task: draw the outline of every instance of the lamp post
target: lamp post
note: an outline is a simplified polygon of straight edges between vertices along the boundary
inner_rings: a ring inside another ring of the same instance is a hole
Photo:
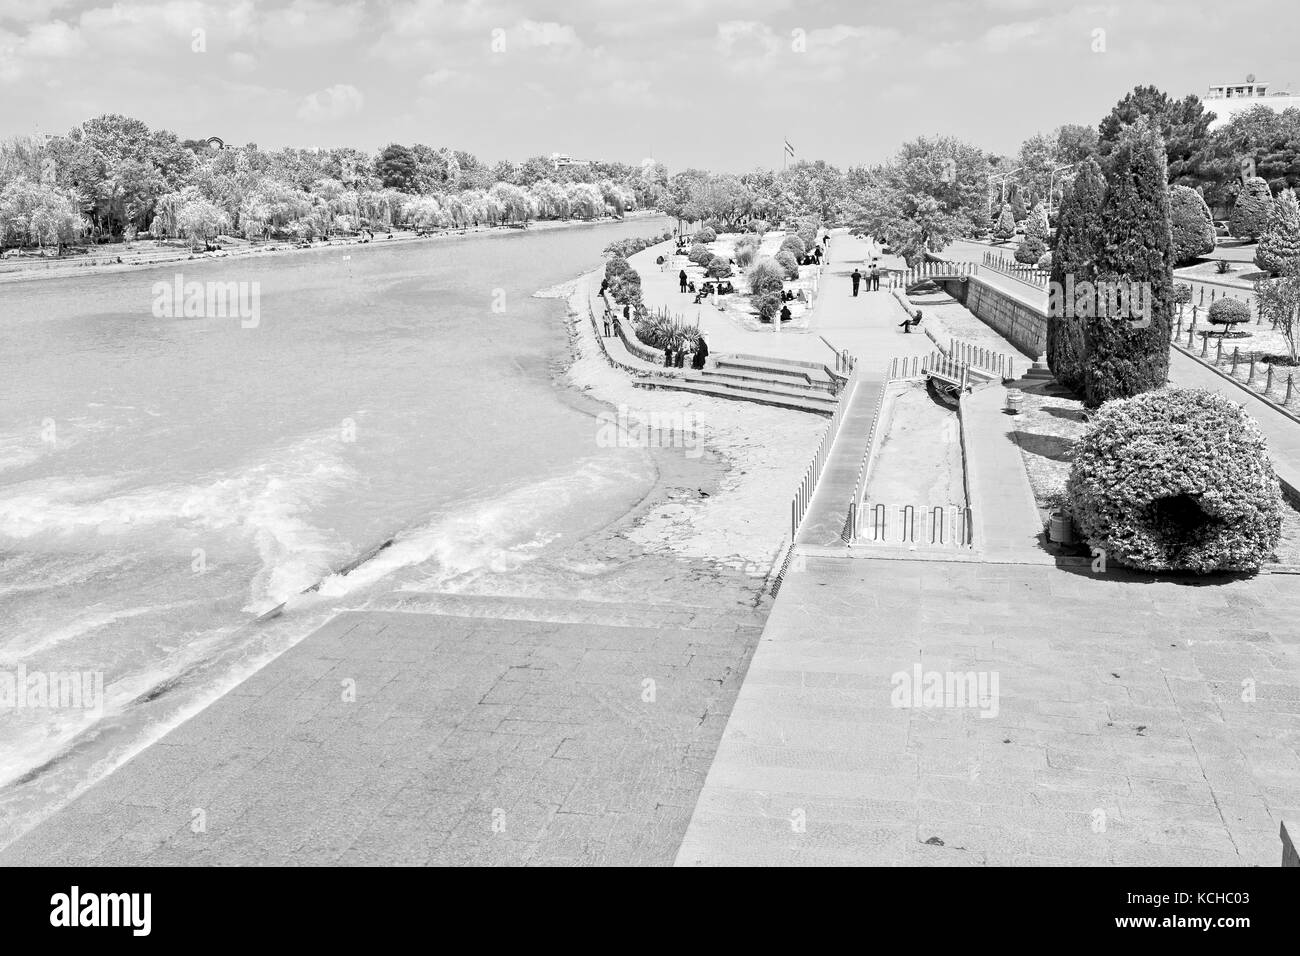
[[[1014,169],[997,175],[991,175],[989,178],[990,182],[998,182],[1000,187],[1000,202],[1005,204],[1006,198],[1006,187],[1008,179],[1016,173],[1022,171],[1024,167],[1018,167]],[[988,212],[988,217],[991,218],[991,195]]]

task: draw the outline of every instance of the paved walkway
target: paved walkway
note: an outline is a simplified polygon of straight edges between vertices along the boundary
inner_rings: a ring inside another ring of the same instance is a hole
[[[886,383],[888,360],[896,356],[927,355],[936,349],[932,341],[923,335],[903,334],[897,326],[907,314],[891,293],[860,291],[859,297],[853,297],[850,273],[875,251],[873,244],[842,233],[833,236],[822,290],[811,325],[839,348],[846,348],[859,359],[858,384],[846,410],[839,437],[831,452],[797,538],[801,544],[828,545],[839,543],[879,400]]]
[[[687,865],[1032,865],[1279,865],[1278,821],[1300,809],[1300,589],[1294,576],[1262,575],[1247,581],[1184,582],[1044,566],[878,560],[855,553],[854,557],[809,556],[792,566],[744,681],[676,862]],[[957,696],[920,697],[916,708],[895,696],[916,667],[952,681],[964,673],[991,695],[984,706],[966,706]]]
[[[354,612],[342,614],[0,853],[0,865],[511,864],[669,864],[674,857],[758,632],[761,615],[685,607],[431,596],[423,604],[448,603],[445,613]]]

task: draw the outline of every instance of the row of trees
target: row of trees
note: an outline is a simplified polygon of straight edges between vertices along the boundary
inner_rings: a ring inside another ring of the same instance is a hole
[[[89,119],[64,136],[16,138],[0,143],[0,243],[45,246],[72,242],[85,236],[131,238],[146,230],[159,237],[202,237],[224,232],[255,238],[270,236],[311,236],[404,224],[426,228],[527,221],[536,218],[598,218],[659,201],[668,182],[664,168],[605,164],[560,166],[538,156],[517,167],[507,162],[490,167],[464,151],[392,144],[373,156],[352,148],[264,151],[254,144],[217,150],[198,140],[182,140],[168,130],[152,130],[139,120],[112,114]]]

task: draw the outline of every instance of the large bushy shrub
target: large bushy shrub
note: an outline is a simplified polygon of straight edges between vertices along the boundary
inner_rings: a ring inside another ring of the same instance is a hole
[[[730,276],[732,271],[730,264],[727,260],[720,256],[715,255],[708,263],[706,267],[706,274],[709,278],[720,279],[726,278]]]
[[[1266,181],[1259,177],[1251,177],[1244,183],[1237,196],[1230,217],[1229,226],[1233,236],[1254,241],[1265,232],[1272,212],[1273,202],[1270,189]]]
[[[747,274],[751,294],[756,295],[772,292],[780,293],[784,287],[784,272],[778,263],[771,257],[766,256],[756,260]]]
[[[774,321],[783,306],[784,302],[779,292],[765,292],[751,297],[751,303],[754,307],[761,321],[767,322]]]
[[[1300,204],[1292,190],[1284,190],[1274,202],[1272,213],[1266,230],[1261,237],[1256,251],[1255,262],[1259,268],[1273,276],[1281,275],[1288,263],[1300,259]]]
[[[800,274],[798,262],[794,255],[788,250],[782,250],[775,258],[776,263],[782,268],[785,279],[790,280],[798,279]]]
[[[713,254],[703,243],[697,243],[691,247],[687,258],[692,262],[703,267],[707,265]]]
[[[760,219],[753,219],[747,224],[746,229],[751,232],[757,233],[760,236],[770,230],[771,226],[766,220]]]
[[[1101,212],[1106,186],[1100,166],[1090,157],[1081,163],[1075,179],[1065,185],[1052,252],[1051,282],[1054,295],[1049,298],[1049,315],[1047,331],[1047,363],[1058,382],[1073,391],[1082,392],[1084,385],[1084,325],[1075,308],[1076,303],[1064,301],[1063,294],[1072,281],[1074,287],[1095,277],[1095,264],[1101,245]]]
[[[805,254],[806,248],[803,242],[798,236],[792,235],[788,235],[783,240],[779,248],[778,252],[788,252],[797,259]]]
[[[1075,522],[1091,547],[1103,550],[1110,562],[1150,571],[1251,571],[1271,559],[1280,535],[1282,508],[1279,486],[1259,428],[1238,404],[1209,390],[1165,388],[1102,406],[1077,448],[1067,488]]]
[[[634,271],[627,260],[627,259],[620,255],[616,255],[606,263],[605,270],[605,278],[610,279],[616,276],[628,273]]]
[[[716,241],[717,236],[715,230],[708,226],[704,226],[696,235],[696,243],[711,243]]]
[[[1010,208],[1015,221],[1018,222],[1026,218],[1028,212],[1020,189],[1017,184],[1012,184],[1010,192],[1009,203]]]
[[[1243,301],[1233,298],[1224,297],[1212,302],[1206,319],[1212,324],[1225,326],[1225,332],[1233,325],[1250,321],[1252,316],[1249,306]]]
[[[1126,131],[1111,157],[1111,173],[1101,213],[1102,242],[1097,263],[1098,282],[1114,282],[1125,288],[1141,290],[1150,312],[1145,316],[1099,314],[1085,321],[1084,399],[1090,407],[1164,386],[1168,376],[1173,295],[1173,252],[1170,222],[1166,150],[1159,132],[1142,119]],[[1105,313],[1100,296],[1097,312]]]
[[[1181,264],[1213,252],[1216,238],[1210,211],[1202,195],[1197,190],[1176,184],[1170,191],[1170,213],[1175,262]]]
[[[736,264],[742,269],[748,268],[754,262],[757,257],[759,246],[758,240],[753,235],[746,235],[736,242],[734,249],[734,256]]]

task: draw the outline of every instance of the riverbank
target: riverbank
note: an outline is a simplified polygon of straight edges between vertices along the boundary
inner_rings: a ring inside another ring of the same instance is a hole
[[[586,535],[544,535],[533,553],[431,585],[420,579],[360,591],[299,640],[287,635],[292,619],[270,623],[221,692],[183,706],[184,686],[133,707],[134,740],[108,761],[99,750],[71,754],[3,794],[3,844],[36,827],[0,860],[30,862],[46,857],[54,840],[64,862],[389,862],[418,861],[669,863],[674,855],[768,608],[766,585],[781,546],[788,496],[825,423],[811,416],[690,395],[642,390],[604,362],[584,311],[592,272],[546,293],[567,300],[570,352],[552,382],[561,401],[589,417],[592,448],[615,455],[640,446],[654,468],[649,489],[626,488],[627,509]],[[395,760],[384,793],[337,793],[321,768],[372,765],[361,753]],[[348,672],[363,688],[344,730],[321,710],[339,699],[331,669]],[[636,443],[635,422],[688,424],[691,439]],[[495,809],[506,812],[511,838],[484,845]],[[202,836],[188,829],[192,807],[205,807],[212,823]],[[517,697],[523,676],[562,680]],[[658,688],[660,707],[646,709],[641,698],[647,678]],[[405,699],[393,726],[375,711]],[[436,788],[422,784],[429,760],[437,760]],[[610,428],[633,425],[612,445]],[[379,700],[372,691],[380,675],[388,682]],[[283,688],[310,678],[300,694]],[[414,741],[421,752],[395,755]],[[332,820],[329,834],[312,828]]]
[[[336,238],[301,246],[291,241],[271,241],[254,244],[245,240],[225,238],[230,246],[219,251],[198,252],[165,244],[160,240],[142,239],[128,245],[124,243],[90,247],[96,251],[83,256],[51,258],[19,256],[0,259],[0,283],[108,274],[154,267],[171,262],[179,262],[258,258],[315,252],[342,247],[361,246],[372,248],[418,242],[442,241],[460,238],[515,234],[522,231],[540,232],[584,226],[601,225],[613,220],[593,220],[533,221],[523,230],[504,225],[446,229],[426,234],[396,229],[384,237],[365,240],[356,237]],[[635,221],[663,216],[657,210],[626,213],[624,220]]]

